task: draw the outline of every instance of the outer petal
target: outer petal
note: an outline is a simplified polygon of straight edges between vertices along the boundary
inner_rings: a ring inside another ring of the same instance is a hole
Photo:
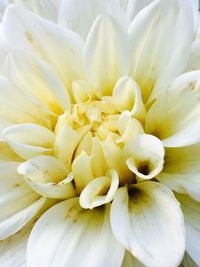
[[[49,116],[46,112],[31,95],[26,92],[15,87],[6,79],[0,76],[0,126],[1,130],[6,127],[12,124],[29,122],[30,123],[36,123],[50,128],[50,123]],[[1,127],[2,120],[4,121],[5,127]]]
[[[131,21],[132,21],[137,14],[138,13],[144,8],[153,2],[155,0],[128,0],[127,7],[127,15],[130,17]]]
[[[117,20],[121,24],[126,27],[129,21],[127,17],[116,0],[83,0],[85,1],[79,0],[61,0],[61,6],[59,12],[59,16],[58,21],[61,25],[66,27],[76,32],[84,39],[86,38],[89,31],[93,23],[98,16],[99,15],[103,15],[107,14],[111,16]]]
[[[111,209],[111,224],[114,234],[119,242],[146,266],[153,267],[165,267],[178,266],[182,258],[185,249],[184,230],[184,222],[182,213],[178,203],[171,192],[164,186],[158,183],[152,182],[144,182],[130,188],[129,193],[126,187],[120,188],[116,194]]]
[[[19,162],[23,160],[10,148],[10,146],[5,142],[1,142],[0,140],[0,162],[10,162],[8,161],[15,162]]]
[[[129,33],[131,45],[132,61],[131,75],[138,83],[142,89],[143,99],[146,101],[154,88],[155,94],[163,90],[163,87],[169,84],[173,78],[174,78],[184,70],[189,56],[193,36],[192,13],[190,6],[187,0],[157,0],[140,12],[133,21],[129,29]]]
[[[100,15],[95,21],[91,29],[86,42],[85,55],[85,64],[88,78],[95,87],[98,94],[104,96],[112,94],[113,87],[114,85],[120,77],[127,74],[129,69],[129,49],[127,37],[125,32],[110,16]]]
[[[19,156],[25,159],[28,159],[39,155],[46,154],[48,155],[52,153],[52,150],[54,142],[55,137],[53,133],[54,132],[52,132],[46,128],[36,124],[26,123],[24,124],[20,124],[11,126],[5,129],[2,133],[3,136],[6,141]]]
[[[198,201],[200,201],[200,163],[199,165],[200,157],[200,144],[195,144],[195,145],[177,148],[167,148],[165,151],[165,162],[163,170],[156,178],[161,182],[168,186],[171,189],[179,193],[187,194]]]
[[[46,200],[46,201],[44,205],[37,215],[19,231],[6,239],[0,241],[0,266],[5,267],[27,267],[26,258],[26,253],[28,238],[32,229],[32,228],[37,220],[43,212],[56,203],[54,200]]]
[[[79,37],[75,34],[66,29],[60,27],[55,24],[21,8],[15,5],[13,5],[6,10],[3,22],[3,26],[5,34],[11,46],[18,49],[35,51],[41,57],[50,63],[64,82],[69,91],[70,90],[72,81],[74,80],[83,78],[83,70],[82,57],[83,43]]]
[[[12,55],[8,56],[6,63],[6,74],[10,81],[16,86],[25,90],[29,91],[36,97],[54,113],[59,114],[66,110],[70,110],[70,101],[69,96],[63,83],[62,83],[48,64],[31,54],[26,52],[18,50],[12,53]]]
[[[160,95],[147,113],[145,127],[147,132],[157,136],[161,139],[166,147],[176,147],[189,145],[200,141],[200,103],[199,99],[200,95],[200,71],[194,71],[182,75],[177,78],[173,83],[169,89],[167,89]]]
[[[199,70],[200,68],[200,40],[197,40],[193,42],[192,47],[191,53],[187,64],[186,71],[188,71]]]
[[[186,235],[186,249],[188,253],[196,263],[199,267],[200,263],[200,256],[199,258],[200,252],[200,203],[196,201],[185,195],[176,195],[177,198],[181,204],[181,207],[183,211],[185,217]]]
[[[0,211],[1,209],[0,218],[0,239],[3,239],[16,232],[22,228],[27,222],[31,220],[40,209],[44,203],[45,199],[39,199],[39,195],[37,194],[28,186],[26,184],[22,177],[17,173],[17,169],[18,163],[1,163],[0,166]]]
[[[114,267],[120,267],[124,256],[124,250],[115,239],[110,228],[109,217],[109,209],[103,209],[85,210],[80,207],[78,203],[78,199],[72,199],[60,203],[47,211],[38,221],[32,231],[28,244],[27,258],[29,267],[36,266],[51,267],[56,266],[63,267],[67,266],[74,267],[94,267],[103,267],[107,266]]]
[[[60,0],[21,0],[10,0],[10,2],[16,3],[33,12],[48,19],[52,20],[56,22],[57,20],[58,12],[60,5]]]
[[[1,250],[0,257],[0,265],[3,267],[14,267],[12,266],[19,267],[26,267],[26,250],[28,239],[29,236],[33,225],[33,223],[28,223],[22,230],[6,239],[2,241],[0,241],[0,252]]]

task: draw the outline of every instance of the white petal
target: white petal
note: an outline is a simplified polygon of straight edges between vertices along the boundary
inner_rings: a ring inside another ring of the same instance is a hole
[[[72,80],[81,79],[84,77],[82,59],[83,42],[81,40],[76,34],[71,32],[66,29],[60,27],[55,24],[21,8],[15,5],[13,5],[7,9],[3,21],[3,26],[5,34],[11,46],[18,49],[34,51],[41,57],[50,63],[64,82],[70,92]]]
[[[200,40],[195,40],[197,41],[194,41],[192,45],[192,49],[190,55],[187,65],[186,70],[187,71],[199,70],[200,68]]]
[[[42,108],[36,101],[33,97],[26,92],[17,88],[12,85],[9,81],[2,77],[0,77],[0,117],[5,120],[6,120],[12,124],[21,123],[26,122],[35,123],[48,127],[50,127],[50,122],[49,117],[45,110],[42,109]]]
[[[186,146],[200,141],[200,118],[199,120],[200,112],[200,104],[199,100],[200,94],[200,71],[194,71],[192,72],[186,73],[178,77],[173,83],[170,88],[167,89],[160,95],[147,113],[145,127],[147,132],[157,136],[162,140],[165,146],[170,147]]]
[[[164,186],[158,183],[152,182],[143,182],[130,188],[129,193],[127,188],[125,187],[120,188],[116,194],[111,207],[111,226],[118,241],[122,243],[124,247],[132,253],[139,260],[146,266],[151,267],[165,267],[178,266],[183,256],[185,248],[185,242],[184,238],[185,234],[184,229],[184,219],[179,204],[173,196],[172,192]]]
[[[126,159],[123,152],[122,148],[116,144],[115,143],[111,138],[108,138],[104,141],[102,141],[102,145],[105,158],[106,162],[109,167],[109,168],[114,170],[118,173],[120,181],[120,182],[125,184],[131,180],[133,176],[131,172],[128,168],[126,164]]]
[[[26,208],[39,199],[39,195],[34,192],[25,182],[22,176],[20,176],[17,172],[17,168],[20,163],[10,162],[1,162],[0,165],[0,202],[1,208],[0,219],[1,221],[8,218]]]
[[[83,190],[81,193],[80,198],[80,204],[83,208],[87,209],[88,208],[92,209],[95,207],[97,207],[110,202],[112,201],[117,190],[119,185],[119,180],[117,172],[113,170],[109,170],[106,174],[106,176],[104,176],[96,178],[89,183],[87,185]]]
[[[84,39],[86,38],[89,31],[93,23],[98,16],[99,15],[103,15],[107,14],[115,18],[118,22],[126,27],[128,23],[128,19],[116,0],[83,0],[85,1],[79,0],[61,0],[61,6],[59,12],[59,16],[58,21],[61,25],[66,27],[76,32]]]
[[[53,70],[45,62],[34,56],[29,53],[22,51],[16,51],[9,55],[6,61],[6,74],[10,81],[15,85],[20,88],[25,88],[23,89],[28,90],[43,103],[52,111],[58,114],[66,110],[70,110],[70,101],[69,96],[64,85],[55,74]]]
[[[200,201],[200,166],[199,162],[200,158],[200,144],[195,144],[195,145],[177,148],[167,148],[165,151],[165,164],[162,172],[156,178],[161,182],[168,186],[171,189],[177,192],[189,195],[198,201]]]
[[[33,12],[48,19],[52,20],[56,22],[57,21],[58,11],[60,6],[60,2],[61,0],[22,0],[13,0],[10,2],[16,3]]]
[[[136,137],[127,142],[124,148],[124,152],[126,156],[127,160],[127,165],[130,170],[134,173],[135,173],[139,180],[142,179],[151,179],[161,172],[164,162],[164,148],[162,143],[159,139],[152,135],[148,135],[142,134],[144,135],[139,135]]]
[[[112,267],[120,267],[124,256],[124,250],[114,238],[110,227],[109,218],[109,209],[101,209],[85,210],[80,207],[78,203],[78,199],[72,199],[60,203],[47,211],[38,221],[34,227],[28,242],[27,258],[29,267],[41,266],[46,267],[64,267],[68,266],[73,267],[103,267],[107,266]]]
[[[28,239],[29,236],[33,225],[33,223],[29,223],[20,231],[6,239],[2,241],[0,241],[0,252],[1,250],[0,257],[0,266],[5,267],[14,267],[12,266],[19,267],[27,267],[26,262],[26,250]]]
[[[27,267],[26,258],[27,242],[32,228],[37,220],[41,215],[43,212],[56,203],[56,201],[52,200],[46,200],[44,204],[37,214],[31,220],[31,221],[26,224],[21,230],[7,238],[1,241],[0,242],[0,266],[5,267]]]
[[[164,86],[168,85],[170,81],[183,71],[186,65],[189,55],[193,36],[192,11],[187,0],[170,0],[166,1],[162,0],[160,1],[155,1],[139,13],[133,21],[129,29],[130,40],[131,44],[132,62],[131,75],[141,87],[143,98],[146,102],[154,87],[156,87],[154,93],[160,92]]]
[[[143,103],[141,94],[140,89],[133,79],[129,77],[122,77],[116,84],[114,88],[112,96],[112,100],[116,106],[117,110],[121,112],[126,110],[130,111],[130,114],[135,117],[133,118],[143,119],[145,115],[145,108]]]
[[[92,165],[92,156],[86,155],[88,154],[84,151],[82,151],[80,155],[73,161],[72,167],[72,171],[74,178],[75,183],[77,191],[79,192],[94,178],[93,174]]]
[[[143,267],[145,266],[141,263],[133,256],[132,255],[129,251],[126,251],[123,262],[121,266],[122,267]]]
[[[65,165],[54,157],[48,156],[39,156],[31,159],[26,162],[19,165],[18,169],[18,173],[24,175],[27,182],[37,193],[45,197],[50,198],[57,198],[59,199],[73,197],[75,196],[75,192],[73,186],[71,182],[73,180],[73,176],[68,176],[67,171]]]
[[[132,139],[139,135],[144,134],[144,130],[142,125],[139,121],[134,118],[131,117],[131,113],[127,111],[123,111],[119,117],[118,122],[118,130],[121,136],[121,137],[116,140],[117,143],[123,143],[125,144]]]
[[[185,217],[186,237],[186,250],[188,253],[196,263],[199,267],[200,263],[200,259],[199,254],[200,256],[200,203],[196,201],[185,195],[177,195],[177,198],[181,204],[181,207],[183,211]]]
[[[96,89],[98,94],[104,96],[111,95],[114,85],[120,77],[126,75],[129,69],[129,52],[128,39],[124,30],[109,16],[101,15],[95,21],[91,29],[86,42],[85,55],[85,64],[88,77],[89,81],[93,84]]]
[[[130,18],[131,22],[132,21],[139,11],[140,11],[147,6],[153,2],[153,0],[128,0],[127,9],[127,14]]]
[[[25,159],[29,159],[35,156],[46,154],[48,155],[52,153],[52,150],[54,142],[55,137],[53,133],[54,132],[52,132],[46,128],[36,124],[27,123],[25,124],[20,124],[11,126],[5,129],[2,134],[4,138],[6,141],[19,156]]]
[[[0,222],[0,240],[4,239],[17,232],[18,231],[37,214],[43,205],[45,201],[45,198],[41,198],[35,202],[34,203],[23,210],[15,214],[9,218],[5,219],[4,220]]]
[[[22,161],[22,160],[11,148],[6,142],[1,142],[0,140],[0,162],[9,162],[7,161],[15,162]]]
[[[60,116],[55,129],[56,137],[54,147],[54,155],[60,160],[66,164],[69,172],[71,169],[71,164],[73,155],[77,146],[81,139],[88,130],[88,126],[83,127],[79,132],[73,129],[74,128],[70,125],[70,121],[68,117],[69,113],[66,113]]]

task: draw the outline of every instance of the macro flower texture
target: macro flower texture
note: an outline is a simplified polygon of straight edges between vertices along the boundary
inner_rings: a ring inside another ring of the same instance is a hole
[[[15,0],[1,3],[0,47],[0,267],[200,267],[200,28],[199,1],[178,0]]]

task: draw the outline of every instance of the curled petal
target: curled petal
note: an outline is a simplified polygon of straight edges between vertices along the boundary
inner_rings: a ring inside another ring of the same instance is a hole
[[[53,157],[47,156],[39,156],[33,158],[26,162],[19,165],[18,170],[19,173],[25,176],[25,179],[30,186],[39,194],[45,197],[50,198],[60,198],[58,199],[73,197],[75,196],[75,191],[71,182],[73,180],[73,176],[67,174],[67,170],[64,164],[57,159]]]
[[[80,205],[84,208],[88,208],[92,209],[94,208],[102,205],[108,203],[113,200],[115,194],[118,188],[119,184],[119,179],[116,171],[112,170],[109,170],[106,174],[106,176],[98,177],[93,180],[85,187],[80,196]]]
[[[135,173],[139,180],[140,179],[151,179],[161,172],[164,162],[164,149],[163,145],[159,139],[151,135],[147,135],[143,134],[144,135],[140,135],[126,143],[124,150],[125,154],[127,158],[127,164],[130,170],[134,173]]]

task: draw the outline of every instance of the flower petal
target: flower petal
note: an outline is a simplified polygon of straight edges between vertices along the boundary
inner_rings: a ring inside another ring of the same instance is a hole
[[[51,123],[48,115],[44,109],[39,105],[33,97],[26,92],[13,86],[6,78],[0,77],[0,122],[3,118],[3,120],[7,121],[7,127],[9,124],[24,123],[36,123],[45,126],[49,128],[51,127]]]
[[[0,162],[19,162],[23,160],[11,149],[11,147],[5,142],[1,142],[0,140]]]
[[[29,236],[33,225],[33,223],[29,223],[20,231],[6,239],[2,241],[0,241],[0,252],[1,250],[0,259],[0,265],[3,267],[13,267],[11,266],[20,267],[26,267],[26,250],[28,239]]]
[[[73,31],[78,33],[83,39],[86,39],[88,33],[93,23],[98,16],[107,14],[115,18],[118,22],[126,27],[128,23],[128,19],[116,0],[83,0],[85,1],[79,0],[62,0],[60,9],[59,14],[58,23],[67,28]]]
[[[29,267],[37,266],[50,267],[58,266],[63,267],[67,266],[74,267],[91,267],[95,266],[102,267],[108,266],[113,267],[120,267],[124,256],[124,249],[115,239],[110,228],[109,217],[109,207],[100,209],[85,210],[80,207],[78,203],[78,198],[73,199],[62,202],[50,209],[40,218],[34,227],[28,242],[27,259]]]
[[[148,135],[144,134],[143,135],[139,135],[131,140],[127,142],[124,148],[124,152],[126,156],[127,160],[127,165],[130,170],[134,173],[135,173],[137,177],[139,180],[144,179],[151,179],[161,172],[164,162],[164,152],[165,154],[164,148],[162,143],[159,139],[152,135]]]
[[[56,22],[57,21],[58,11],[60,6],[60,2],[61,0],[22,0],[12,0],[13,3],[16,3],[31,11],[32,11],[37,14],[48,19]]]
[[[114,88],[112,96],[112,100],[116,106],[117,110],[121,112],[126,110],[130,111],[130,114],[135,118],[140,119],[144,119],[145,113],[145,108],[142,99],[140,89],[133,79],[129,77],[122,77],[116,84]]]
[[[138,13],[144,8],[153,2],[155,0],[128,0],[127,9],[127,14],[130,18],[131,22],[137,14]]]
[[[54,132],[52,132],[46,128],[36,124],[26,123],[24,124],[20,124],[11,126],[5,129],[2,134],[4,138],[6,141],[19,156],[25,159],[29,159],[35,156],[46,154],[48,155],[52,153],[52,150],[54,142],[55,137],[53,133]]]
[[[68,175],[67,170],[64,164],[54,157],[48,156],[38,156],[31,159],[19,165],[18,169],[18,173],[25,176],[25,179],[30,186],[39,194],[45,197],[50,198],[57,198],[59,199],[73,197],[75,196],[75,192],[73,186],[71,182],[73,180],[73,176]]]
[[[24,51],[20,51],[18,50],[9,55],[6,61],[6,74],[10,81],[15,85],[20,88],[24,88],[24,90],[28,90],[53,112],[59,114],[66,110],[70,110],[70,101],[69,96],[63,83],[62,83],[48,64],[31,54]]]
[[[111,226],[118,241],[122,243],[124,247],[132,253],[139,260],[146,266],[153,267],[163,267],[178,266],[183,256],[185,248],[185,242],[184,238],[185,234],[184,229],[184,219],[179,204],[173,196],[172,192],[164,186],[158,183],[152,182],[143,182],[130,188],[129,190],[125,187],[120,188],[116,194],[111,207]]]
[[[17,173],[17,168],[20,163],[8,162],[2,163],[0,165],[0,211],[1,209],[0,218],[0,240],[4,239],[21,229],[27,222],[31,220],[40,209],[43,205],[45,200],[44,198],[40,198],[39,195],[34,192],[25,182],[22,176]]]
[[[187,65],[186,70],[187,71],[199,70],[200,68],[200,40],[195,40],[197,41],[194,41],[192,45],[192,49],[190,55]]]
[[[72,81],[78,79],[82,79],[84,76],[83,62],[82,58],[83,54],[83,41],[75,34],[66,29],[60,27],[55,24],[36,15],[16,5],[11,5],[6,11],[3,20],[3,28],[10,45],[14,48],[23,50],[34,51],[42,58],[46,60],[56,71],[59,76],[64,82],[70,94]]]
[[[173,83],[170,88],[166,89],[157,99],[148,112],[146,118],[145,126],[146,132],[155,135],[163,141],[165,147],[176,147],[189,145],[200,141],[200,103],[199,99],[200,95],[200,71],[194,71],[192,72],[186,73],[178,77]]]
[[[131,71],[131,75],[141,87],[143,98],[145,103],[154,88],[154,96],[159,92],[184,70],[189,56],[193,36],[192,11],[187,0],[162,0],[160,1],[155,1],[140,12],[133,21],[129,28],[129,32],[131,47],[131,51],[132,55],[131,59],[132,63]]]
[[[163,183],[171,189],[179,193],[186,194],[198,201],[200,201],[200,167],[199,163],[200,159],[200,144],[196,144],[194,145],[177,148],[167,148],[165,151],[165,164],[162,172],[156,178],[162,183]]]
[[[91,29],[86,42],[85,53],[85,64],[88,77],[89,81],[93,84],[96,89],[98,94],[105,96],[111,95],[114,85],[120,77],[127,74],[129,69],[129,52],[128,39],[124,30],[109,16],[101,15],[95,21]]]
[[[119,178],[117,172],[113,170],[109,170],[106,174],[106,176],[98,177],[88,183],[81,193],[80,198],[80,204],[83,208],[87,209],[88,208],[92,209],[94,208],[110,202],[112,201],[117,190],[119,185]]]
[[[183,195],[177,194],[176,196],[180,203],[181,203],[181,207],[183,211],[185,219],[186,235],[186,250],[188,253],[196,263],[199,267],[200,263],[200,257],[199,259],[200,251],[200,203],[196,201],[185,195]]]

